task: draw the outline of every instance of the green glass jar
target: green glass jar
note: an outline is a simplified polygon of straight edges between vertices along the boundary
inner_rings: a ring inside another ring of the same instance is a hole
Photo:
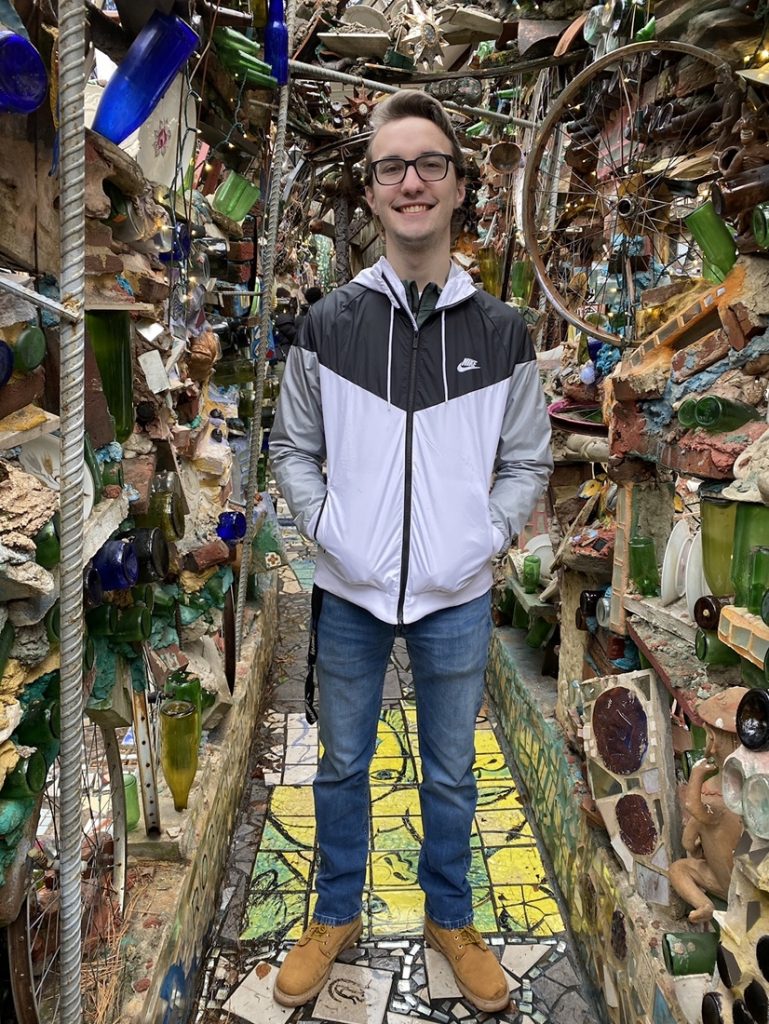
[[[135,606],[140,605],[146,607],[151,614],[154,609],[155,598],[154,589],[150,584],[144,584],[143,585],[134,587],[131,592],[133,602]]]
[[[134,605],[119,610],[117,625],[112,638],[113,640],[126,643],[139,643],[148,640],[151,634],[152,626],[152,617],[145,605]]]
[[[723,484],[701,485],[699,490],[701,525],[703,573],[713,595],[717,597],[724,597],[732,594],[731,569],[735,522],[737,511],[737,502],[722,497]]]
[[[697,399],[693,397],[689,397],[682,402],[677,411],[677,418],[679,423],[684,427],[688,429],[696,425],[696,419],[695,415],[697,403]]]
[[[34,325],[29,325],[21,332],[13,346],[13,365],[14,371],[23,374],[31,372],[43,363],[46,355],[46,339],[42,330]]]
[[[769,249],[769,202],[763,202],[756,205],[753,211],[751,221],[752,232],[756,242],[761,249]]]
[[[740,657],[738,653],[719,639],[717,633],[708,631],[698,628],[695,635],[695,652],[698,659],[705,664],[717,666],[735,665],[739,663]]]
[[[97,363],[107,404],[114,421],[116,439],[122,443],[130,436],[134,428],[132,354],[131,349],[131,321],[128,311],[91,310],[85,313],[85,330]]]
[[[85,618],[86,625],[89,635],[94,636],[105,636],[109,637],[113,636],[117,627],[118,619],[118,610],[116,606],[112,604],[103,604],[86,613]]]
[[[42,791],[46,779],[47,769],[44,757],[39,751],[35,750],[30,755],[20,758],[13,770],[6,777],[0,793],[0,799],[23,799],[35,796]]]
[[[57,526],[54,517],[42,526],[33,539],[36,550],[36,562],[44,568],[51,569],[60,563],[60,540]]]
[[[710,395],[699,399],[696,404],[695,413],[696,424],[710,432],[727,432],[738,428],[748,422],[760,419],[758,411],[754,406],[743,402]]]
[[[541,563],[539,556],[533,555],[525,555],[523,563],[522,584],[525,593],[532,594],[536,592],[540,585]]]
[[[174,700],[186,701],[194,705],[198,713],[198,741],[202,734],[202,713],[203,707],[202,686],[200,678],[181,670],[169,674],[164,689],[166,694]]]
[[[101,483],[105,486],[118,486],[122,489],[124,485],[124,475],[122,462],[116,461],[112,461],[100,463]]]
[[[161,765],[166,782],[172,794],[176,811],[183,811],[187,806],[189,793],[197,771],[198,761],[199,714],[195,705],[187,701],[171,700],[162,703],[160,709]]]
[[[47,612],[44,619],[44,623],[48,640],[52,646],[58,646],[60,639],[60,608],[58,600]]]

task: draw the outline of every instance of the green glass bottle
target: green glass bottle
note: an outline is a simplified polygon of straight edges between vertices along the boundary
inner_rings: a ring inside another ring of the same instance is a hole
[[[126,643],[140,643],[149,639],[152,628],[152,617],[146,606],[137,604],[130,607],[119,609],[117,625],[112,637],[116,641]]]
[[[85,314],[85,329],[99,369],[104,394],[115,425],[115,437],[121,444],[132,434],[134,425],[131,337],[131,321],[128,311],[91,310]]]
[[[85,621],[88,632],[91,636],[113,636],[117,627],[118,619],[118,610],[116,606],[112,604],[102,604],[86,613],[85,617]]]
[[[59,564],[60,556],[60,541],[55,518],[52,518],[38,531],[34,538],[36,553],[36,562],[44,568],[50,569]]]
[[[44,757],[39,751],[35,750],[30,755],[20,758],[13,770],[6,777],[0,793],[0,799],[22,799],[35,796],[40,793],[45,783],[47,768]]]
[[[23,374],[31,372],[43,363],[46,355],[46,340],[43,331],[35,325],[29,325],[21,333],[13,345],[13,363],[14,371]]]
[[[202,723],[201,719],[203,707],[201,679],[182,670],[179,670],[170,674],[164,688],[167,695],[175,700],[188,702],[194,705],[198,713],[198,741],[202,734]]]
[[[695,636],[695,652],[698,659],[702,662],[709,665],[735,665],[739,663],[740,657],[738,653],[719,639],[717,633],[697,628]]]
[[[663,934],[663,956],[669,973],[676,977],[695,974],[703,974],[712,975],[715,968],[718,943],[718,935],[714,932],[682,932]]]
[[[760,419],[758,411],[754,406],[740,401],[713,396],[705,396],[696,403],[695,416],[697,425],[711,432],[725,432],[733,430],[752,420]]]
[[[94,489],[94,504],[98,503],[102,500],[103,494],[103,483],[101,471],[91,440],[87,432],[84,435],[84,460],[89,473],[93,481]]]
[[[53,646],[58,646],[60,639],[60,611],[58,600],[48,611],[45,616],[44,621],[47,636],[49,643]]]
[[[195,705],[187,701],[171,700],[162,703],[160,709],[161,763],[164,777],[172,794],[176,811],[183,811],[187,806],[189,793],[197,771],[198,759],[199,714]]]
[[[2,678],[7,663],[10,656],[10,652],[13,646],[15,638],[15,629],[10,619],[6,619],[5,623],[0,631],[0,679]]]
[[[696,425],[695,413],[697,404],[697,399],[693,397],[689,397],[682,402],[677,411],[677,418],[679,423],[684,427],[688,429]]]

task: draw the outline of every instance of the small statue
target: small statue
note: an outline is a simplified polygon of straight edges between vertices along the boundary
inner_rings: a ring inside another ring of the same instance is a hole
[[[734,131],[739,132],[739,144],[725,150],[720,160],[719,167],[725,180],[729,180],[744,171],[754,170],[769,163],[769,146],[765,130],[766,120],[767,104],[755,104],[749,101],[743,103],[740,117],[733,126]]]
[[[704,723],[707,737],[705,756],[692,767],[685,797],[685,808],[689,816],[683,831],[682,843],[687,856],[672,863],[669,874],[670,882],[678,894],[693,908],[688,915],[689,922],[700,923],[712,919],[714,906],[707,893],[726,899],[733,867],[734,851],[743,831],[742,819],[726,808],[722,795],[720,774],[724,761],[739,745],[736,729],[736,710],[747,688],[734,686],[704,701],[697,709]]]

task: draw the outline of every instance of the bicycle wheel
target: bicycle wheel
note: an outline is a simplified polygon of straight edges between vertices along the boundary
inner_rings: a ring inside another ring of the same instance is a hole
[[[556,100],[544,120],[528,157],[523,183],[523,235],[545,295],[567,322],[589,335],[618,346],[637,341],[643,332],[638,316],[643,291],[701,275],[702,256],[686,228],[685,217],[704,199],[714,172],[709,163],[715,145],[709,135],[720,116],[722,104],[712,102],[714,82],[730,80],[731,70],[718,56],[685,43],[653,42],[630,44],[601,57],[574,78]]]
[[[116,939],[122,919],[126,886],[126,821],[122,766],[115,730],[98,726],[85,720],[82,771],[82,824],[81,869],[83,967],[81,980],[85,1021],[98,1019],[108,993],[107,982],[114,969]],[[33,847],[29,854],[30,868],[27,895],[18,918],[8,927],[8,952],[14,1001],[18,1024],[56,1024],[59,1020],[60,979],[59,948],[59,776],[57,759],[48,774]]]

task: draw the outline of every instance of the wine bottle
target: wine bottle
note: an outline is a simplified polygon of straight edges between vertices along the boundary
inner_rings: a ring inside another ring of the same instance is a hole
[[[272,73],[279,85],[283,86],[287,84],[289,75],[288,30],[285,22],[283,0],[269,0],[267,22],[264,32],[264,48],[266,61],[270,64]]]
[[[757,409],[748,403],[710,395],[697,400],[695,411],[696,424],[710,432],[724,432],[733,430],[752,420],[760,419]]]

